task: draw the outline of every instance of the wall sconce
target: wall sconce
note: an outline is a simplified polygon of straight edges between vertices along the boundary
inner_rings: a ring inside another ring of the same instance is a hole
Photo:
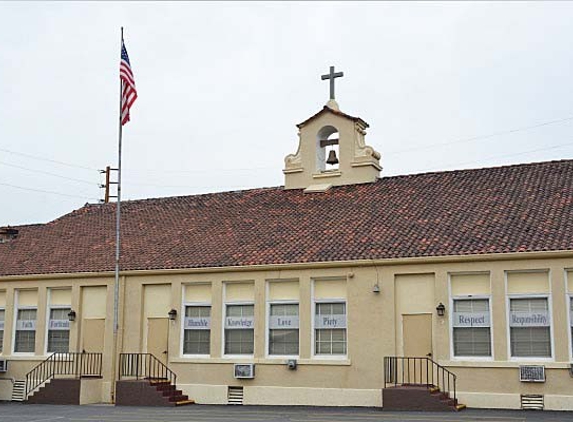
[[[169,320],[174,321],[176,319],[177,315],[177,310],[173,309],[171,309],[168,313]]]
[[[372,291],[373,293],[378,294],[379,294],[381,290],[379,284],[377,283],[373,286]]]
[[[444,304],[440,302],[438,306],[436,307],[437,315],[441,317],[443,317],[445,315],[445,311],[446,309]]]
[[[67,315],[68,319],[70,322],[74,322],[76,318],[76,312],[74,310],[70,310],[70,311]]]

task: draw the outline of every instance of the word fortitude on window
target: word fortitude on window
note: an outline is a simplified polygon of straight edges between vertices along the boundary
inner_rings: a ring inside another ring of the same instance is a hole
[[[50,320],[49,323],[49,330],[69,330],[70,326],[70,324],[69,320]]]

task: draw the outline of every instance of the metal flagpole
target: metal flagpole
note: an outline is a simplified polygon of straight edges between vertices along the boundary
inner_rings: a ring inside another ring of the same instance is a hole
[[[116,237],[115,260],[114,302],[113,329],[113,346],[112,367],[111,371],[112,377],[112,384],[111,388],[112,394],[112,402],[115,402],[116,387],[115,384],[119,353],[118,346],[119,314],[119,291],[120,251],[121,192],[121,167],[122,145],[122,110],[123,82],[120,76],[119,111],[119,124],[118,147],[117,190],[116,217]],[[120,53],[123,46],[123,27],[121,27]]]
[[[122,146],[122,106],[123,86],[123,82],[120,77],[119,116],[119,125],[118,148],[117,191],[116,218],[116,239],[115,262],[115,273],[114,296],[114,336],[117,335],[119,324],[119,281],[120,259],[120,227],[121,205],[121,168]],[[121,47],[123,44],[123,27],[121,27]]]

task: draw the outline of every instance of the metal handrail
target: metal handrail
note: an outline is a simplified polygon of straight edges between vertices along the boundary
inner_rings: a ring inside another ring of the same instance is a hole
[[[26,382],[25,397],[27,398],[31,392],[46,382],[59,375],[73,376],[74,378],[78,378],[90,376],[97,377],[101,377],[102,373],[102,353],[56,352],[30,370],[26,375]]]
[[[120,353],[119,375],[119,380],[130,377],[131,378],[153,380],[163,380],[168,381],[175,386],[176,384],[177,375],[155,356],[149,353]]]
[[[384,358],[384,386],[392,385],[396,386],[400,385],[421,386],[428,388],[438,388],[444,394],[457,403],[457,392],[456,388],[457,376],[446,368],[440,365],[428,357],[404,357],[390,356]]]

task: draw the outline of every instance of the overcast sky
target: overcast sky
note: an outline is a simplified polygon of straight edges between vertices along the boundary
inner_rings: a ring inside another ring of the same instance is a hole
[[[573,158],[573,2],[443,3],[271,2],[135,3],[4,2],[0,4],[0,226],[47,222],[102,197],[100,169],[117,163],[120,28],[122,24],[139,95],[132,109],[132,121],[124,127],[123,192],[125,200],[282,185],[284,156],[297,150],[297,124],[319,110],[328,99],[328,83],[319,80],[332,64],[346,75],[337,81],[337,99],[343,112],[364,118],[370,125],[366,142],[382,153],[383,176]]]

